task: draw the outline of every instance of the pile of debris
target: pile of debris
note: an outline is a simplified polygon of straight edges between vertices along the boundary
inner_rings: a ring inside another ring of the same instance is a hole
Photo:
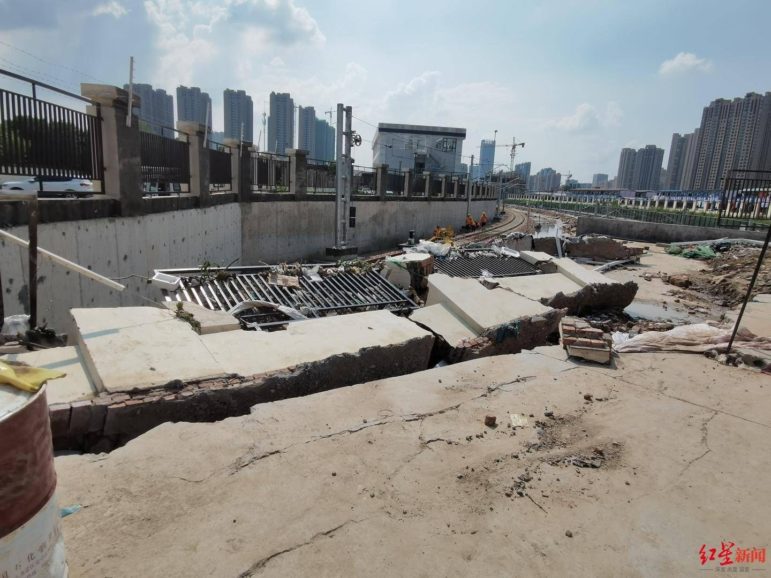
[[[738,304],[743,300],[759,258],[761,249],[754,247],[739,246],[735,245],[708,261],[708,266],[704,271],[669,278],[668,282],[681,287],[687,287],[711,296],[723,306],[732,307]],[[757,278],[753,292],[758,294],[771,292],[771,259],[767,256],[762,265]]]

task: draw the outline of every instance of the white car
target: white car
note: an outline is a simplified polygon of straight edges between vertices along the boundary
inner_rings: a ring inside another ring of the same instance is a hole
[[[55,197],[82,197],[91,196],[93,192],[93,184],[91,180],[83,179],[71,179],[63,177],[30,177],[15,181],[7,181],[0,184],[0,191],[4,192],[21,191],[31,192],[32,191],[38,191],[38,197],[50,196]],[[40,186],[42,181],[42,192]]]

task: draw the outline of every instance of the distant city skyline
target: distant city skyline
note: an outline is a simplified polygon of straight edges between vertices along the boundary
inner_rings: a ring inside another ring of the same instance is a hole
[[[638,149],[648,143],[667,149],[674,131],[684,136],[700,125],[702,108],[716,99],[769,91],[771,59],[758,57],[767,52],[766,30],[771,14],[771,4],[765,0],[682,0],[676,3],[658,0],[642,3],[557,1],[487,4],[484,9],[468,10],[467,4],[450,0],[438,11],[435,4],[400,1],[367,5],[367,21],[399,32],[387,50],[372,50],[371,28],[361,26],[362,13],[350,0],[328,5],[299,0],[204,2],[189,0],[132,2],[111,0],[112,11],[97,10],[104,0],[74,0],[74,4],[47,0],[0,2],[1,56],[5,68],[78,93],[81,81],[122,86],[128,82],[128,58],[135,57],[135,78],[173,95],[176,86],[197,86],[212,96],[213,130],[224,131],[224,88],[241,88],[253,98],[257,119],[267,110],[270,91],[290,93],[296,104],[314,106],[320,119],[339,102],[354,107],[354,129],[371,142],[378,122],[467,127],[467,144],[462,163],[468,164],[477,144],[498,130],[498,143],[509,142],[513,136],[528,143],[516,160],[571,173],[580,182],[589,182],[594,173],[614,174],[622,147]],[[371,165],[370,147],[360,147],[356,163]],[[464,31],[464,50],[459,50],[452,31]],[[641,42],[656,29],[656,43]],[[516,74],[505,74],[512,66],[512,55],[516,55]],[[262,123],[254,127],[255,141]]]

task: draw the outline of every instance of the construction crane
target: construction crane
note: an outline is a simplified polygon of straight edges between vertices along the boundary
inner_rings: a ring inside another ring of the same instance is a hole
[[[525,147],[525,142],[517,142],[515,137],[512,137],[512,144],[498,144],[492,145],[497,148],[502,147],[510,148],[510,171],[513,171],[514,167],[514,160],[516,155],[516,151],[517,147]],[[497,130],[496,133],[497,136]]]

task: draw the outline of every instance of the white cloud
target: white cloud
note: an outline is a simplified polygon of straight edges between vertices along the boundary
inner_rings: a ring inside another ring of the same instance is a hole
[[[145,0],[144,5],[148,19],[156,28],[156,44],[160,54],[153,77],[162,83],[203,83],[203,79],[218,76],[221,71],[214,66],[215,57],[225,54],[237,77],[231,80],[247,79],[254,76],[254,60],[268,60],[280,50],[283,55],[294,46],[323,44],[326,40],[314,19],[306,9],[296,6],[293,0],[222,0],[216,3],[203,0]]]
[[[680,74],[693,71],[700,72],[708,72],[712,70],[712,62],[705,58],[698,58],[695,54],[688,52],[680,52],[674,57],[661,63],[659,70],[659,74],[663,76]]]
[[[607,103],[604,111],[598,111],[596,107],[589,103],[582,103],[577,106],[573,114],[559,118],[547,121],[546,126],[573,133],[591,132],[600,128],[618,127],[623,116],[623,111],[618,103],[611,101]]]
[[[111,1],[97,5],[92,12],[92,16],[110,15],[117,19],[118,19],[124,16],[128,13],[128,9],[116,0],[109,0]]]

